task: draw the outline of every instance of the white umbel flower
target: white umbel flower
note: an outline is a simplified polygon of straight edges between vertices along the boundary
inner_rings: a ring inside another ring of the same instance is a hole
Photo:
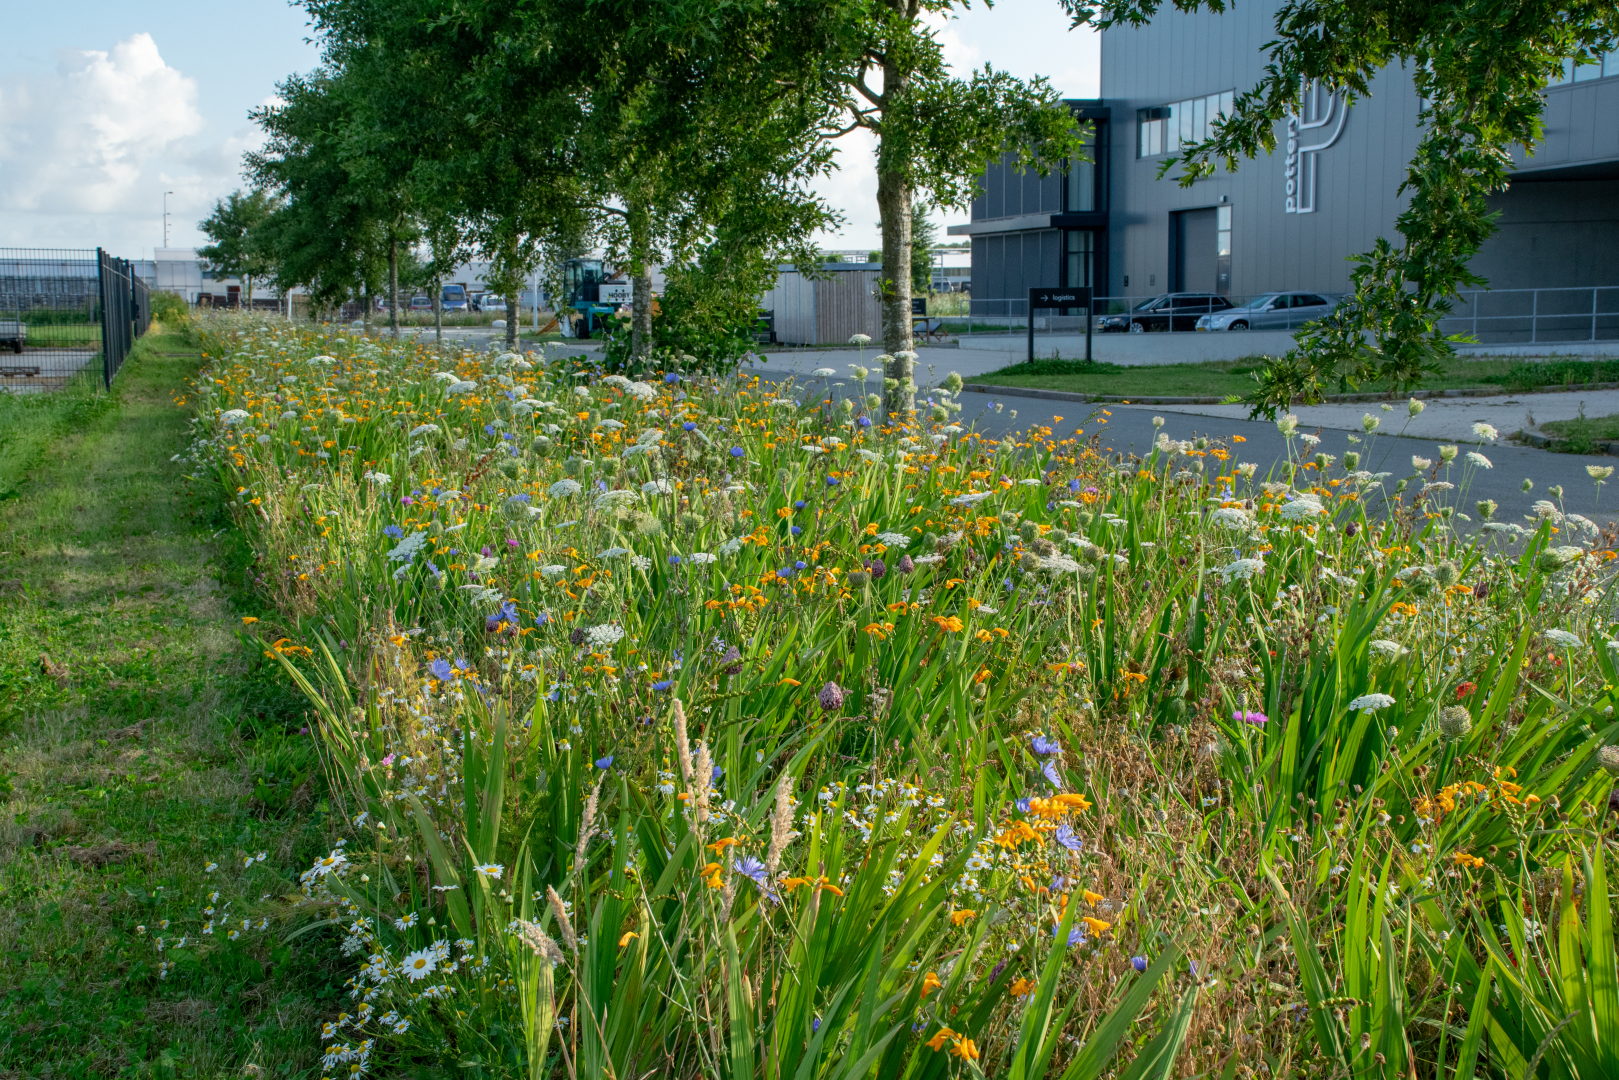
[[[563,498],[579,494],[582,490],[582,485],[573,479],[565,478],[553,483],[547,490],[552,498]]]
[[[1390,695],[1379,693],[1371,693],[1353,699],[1348,706],[1349,711],[1374,711],[1389,707],[1395,704],[1395,699]]]
[[[1572,648],[1583,647],[1584,643],[1578,636],[1568,631],[1560,629],[1548,629],[1541,634],[1546,640],[1556,645],[1566,648]]]

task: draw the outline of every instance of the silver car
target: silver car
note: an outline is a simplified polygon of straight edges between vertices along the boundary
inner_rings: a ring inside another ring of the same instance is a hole
[[[1276,292],[1262,294],[1241,305],[1198,318],[1195,329],[1199,331],[1243,331],[1253,329],[1292,329],[1331,313],[1340,301],[1337,296],[1307,292]]]

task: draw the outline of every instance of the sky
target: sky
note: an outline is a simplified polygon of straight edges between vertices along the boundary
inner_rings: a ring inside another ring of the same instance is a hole
[[[319,62],[303,11],[280,0],[241,0],[225,5],[184,0],[145,5],[79,0],[68,20],[47,4],[12,5],[4,20],[8,47],[0,56],[0,246],[103,248],[128,258],[143,258],[164,243],[164,205],[167,192],[169,246],[192,247],[206,242],[196,227],[219,199],[242,186],[241,156],[261,143],[248,111],[273,100],[277,82]],[[1099,46],[1091,31],[1070,32],[1057,0],[1001,0],[988,10],[980,3],[937,27],[947,58],[959,75],[988,63],[1022,78],[1045,75],[1066,97],[1095,97],[1099,86]],[[817,188],[846,219],[840,233],[819,238],[826,248],[875,247],[879,240],[871,140],[860,133],[840,139],[839,170]],[[940,225],[967,220],[964,210],[934,213]]]

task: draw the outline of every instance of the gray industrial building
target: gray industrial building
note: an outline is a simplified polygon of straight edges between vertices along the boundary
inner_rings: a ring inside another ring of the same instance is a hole
[[[1418,141],[1418,100],[1408,73],[1396,66],[1379,74],[1369,96],[1346,108],[1343,98],[1317,91],[1308,95],[1304,110],[1277,132],[1277,151],[1186,187],[1156,171],[1179,144],[1205,138],[1212,122],[1264,74],[1263,44],[1273,38],[1276,0],[1217,13],[1164,10],[1147,26],[1106,31],[1101,41],[1101,99],[1070,102],[1077,116],[1095,123],[1094,160],[1044,178],[997,164],[986,172],[968,224],[949,227],[950,234],[971,237],[974,314],[1020,316],[1030,286],[1090,286],[1117,311],[1121,301],[1175,291],[1212,292],[1236,299],[1268,291],[1345,292],[1354,266],[1345,257],[1369,250],[1379,235],[1399,242],[1393,224],[1404,203],[1397,191]],[[1568,66],[1563,81],[1546,89],[1545,139],[1532,158],[1520,153],[1512,187],[1495,198],[1499,229],[1472,264],[1493,291],[1566,289],[1567,296],[1518,296],[1517,305],[1619,311],[1619,57],[1616,52],[1597,65]]]

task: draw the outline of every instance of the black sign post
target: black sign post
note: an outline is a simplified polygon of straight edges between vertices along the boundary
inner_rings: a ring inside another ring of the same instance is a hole
[[[1088,287],[1062,289],[1054,288],[1030,288],[1028,303],[1027,359],[1031,364],[1034,359],[1034,313],[1037,308],[1045,309],[1079,307],[1085,311],[1086,357],[1088,363],[1092,358],[1092,290]]]

